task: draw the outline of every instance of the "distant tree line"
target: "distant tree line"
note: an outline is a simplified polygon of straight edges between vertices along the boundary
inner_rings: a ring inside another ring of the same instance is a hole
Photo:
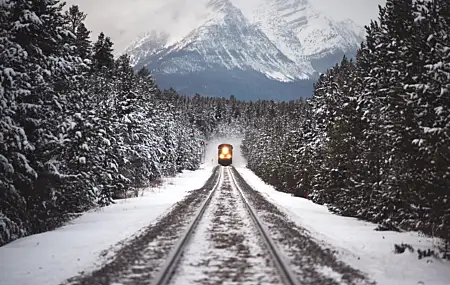
[[[281,190],[308,197],[317,203],[326,204],[333,211],[340,214],[380,223],[380,229],[413,229],[450,240],[450,2],[446,0],[423,1],[401,0],[388,0],[385,7],[380,7],[378,22],[373,21],[366,27],[367,39],[361,46],[354,61],[344,57],[341,62],[323,74],[315,85],[313,97],[305,102],[295,102],[276,104],[266,104],[265,118],[246,134],[243,148],[248,161],[248,166],[265,180]]]

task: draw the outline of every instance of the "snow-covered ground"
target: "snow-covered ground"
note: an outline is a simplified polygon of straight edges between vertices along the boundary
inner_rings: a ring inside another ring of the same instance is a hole
[[[403,233],[374,231],[376,225],[351,218],[338,216],[329,212],[326,207],[315,204],[305,199],[292,197],[291,195],[275,191],[271,186],[264,183],[252,172],[246,168],[246,162],[240,153],[240,138],[225,139],[220,137],[207,143],[205,167],[193,172],[185,172],[174,178],[166,179],[162,186],[146,190],[142,197],[120,200],[115,204],[98,211],[90,211],[67,225],[56,230],[20,239],[0,248],[0,285],[45,285],[58,284],[84,270],[91,270],[101,265],[108,256],[102,256],[102,252],[117,246],[119,242],[129,239],[169,210],[173,204],[183,199],[189,190],[200,188],[210,176],[212,169],[217,163],[217,145],[221,143],[231,143],[234,147],[233,164],[251,186],[276,205],[299,225],[307,229],[313,237],[323,246],[336,249],[342,260],[366,273],[380,285],[450,285],[450,263],[430,258],[419,260],[416,252],[412,253],[407,250],[401,254],[394,254],[394,244],[406,243],[411,245],[416,249],[428,249],[438,241],[412,232]]]
[[[366,273],[380,285],[450,285],[450,262],[438,260],[431,258],[418,259],[417,249],[429,249],[439,241],[429,237],[425,237],[416,232],[406,232],[400,233],[388,231],[382,232],[373,230],[378,226],[372,223],[358,220],[354,218],[344,217],[330,213],[326,207],[314,203],[308,200],[277,191],[271,186],[265,183],[250,170],[246,166],[246,162],[240,152],[241,138],[236,138],[229,141],[234,147],[233,165],[253,189],[259,191],[297,224],[307,229],[313,238],[325,247],[336,249],[341,259],[350,265]],[[409,244],[416,250],[412,254],[408,249],[402,254],[394,254],[394,245],[402,243]]]
[[[238,171],[252,188],[260,192],[296,223],[309,231],[312,237],[316,239],[321,245],[338,250],[342,260],[352,266],[366,273],[380,285],[411,285],[415,284],[430,285],[450,285],[450,262],[438,260],[433,258],[426,258],[419,260],[417,252],[412,253],[407,250],[401,254],[394,254],[394,244],[410,244],[415,250],[431,248],[436,243],[437,239],[423,237],[417,233],[411,232],[398,233],[389,231],[383,232],[375,231],[375,224],[333,214],[324,206],[318,205],[306,199],[294,197],[289,194],[278,192],[271,186],[266,184],[250,170],[244,167],[237,167]]]
[[[171,206],[185,197],[188,191],[202,187],[213,171],[211,166],[205,166],[197,171],[186,171],[176,177],[165,179],[161,186],[144,190],[143,195],[139,197],[115,201],[118,203],[96,211],[91,211],[72,221],[67,225],[56,230],[19,239],[0,248],[0,285],[45,285],[58,284],[84,270],[92,270],[101,264],[108,257],[101,253],[113,247],[118,243],[130,238],[142,229],[156,221],[158,217],[170,210]]]
[[[169,284],[179,284],[183,285],[192,284],[281,284],[279,274],[271,261],[266,258],[269,254],[262,239],[258,234],[258,230],[250,217],[238,191],[231,182],[231,177],[229,171],[225,172],[220,186],[213,195],[210,203],[198,225],[185,250],[172,280]]]

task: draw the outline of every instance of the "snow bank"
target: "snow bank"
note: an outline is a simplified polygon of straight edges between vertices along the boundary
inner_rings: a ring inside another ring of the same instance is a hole
[[[183,199],[189,190],[200,188],[206,181],[212,172],[212,167],[207,166],[197,171],[186,171],[176,177],[166,179],[161,187],[145,189],[143,196],[124,200],[118,200],[116,204],[109,206],[97,211],[88,212],[64,226],[53,231],[34,235],[17,240],[0,248],[0,285],[23,285],[27,284],[40,285],[58,284],[84,270],[90,270],[100,264],[107,257],[101,256],[103,251],[108,249],[123,240],[129,238],[154,221],[161,215],[168,211],[173,204]]]
[[[306,199],[294,197],[289,194],[278,192],[271,186],[266,184],[249,169],[241,167],[237,169],[248,183],[256,190],[260,192],[270,201],[276,205],[294,221],[308,230],[313,238],[326,247],[330,247],[339,251],[338,255],[342,260],[366,273],[379,284],[386,285],[410,285],[414,284],[433,285],[450,285],[450,263],[430,258],[418,259],[417,252],[412,253],[407,250],[401,254],[394,254],[394,244],[406,243],[412,245],[416,249],[428,249],[439,240],[422,236],[414,232],[399,233],[395,232],[382,232],[374,231],[377,225],[352,218],[344,217],[332,214],[325,206],[318,205]]]

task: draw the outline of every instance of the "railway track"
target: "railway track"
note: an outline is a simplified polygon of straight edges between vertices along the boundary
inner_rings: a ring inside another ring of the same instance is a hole
[[[213,280],[219,276],[242,284],[242,282],[256,284],[300,284],[272,239],[267,228],[261,221],[256,214],[239,185],[232,167],[221,167],[218,180],[197,212],[193,220],[186,229],[172,249],[162,267],[153,279],[152,285],[177,284],[177,279],[184,284],[188,281],[204,284],[216,284],[225,280]],[[194,247],[208,242],[212,245],[208,248],[202,247],[203,255],[198,253],[199,249]],[[221,254],[214,257],[214,251],[222,250]],[[223,259],[225,255],[229,255],[227,259]],[[215,266],[219,269],[210,269]],[[195,276],[196,280],[191,280]]]
[[[321,246],[309,236],[305,229],[297,225],[275,206],[252,188],[234,168],[217,166],[213,169],[212,174],[203,187],[191,191],[185,198],[174,205],[170,211],[129,239],[120,243],[104,252],[110,256],[100,265],[91,271],[83,272],[69,278],[60,285],[104,285],[121,284],[125,285],[164,284],[200,284],[204,285],[221,284],[287,284],[366,285],[375,285],[367,275],[339,260],[332,251]],[[285,262],[278,248],[289,258],[289,265]],[[270,237],[276,238],[276,245]]]

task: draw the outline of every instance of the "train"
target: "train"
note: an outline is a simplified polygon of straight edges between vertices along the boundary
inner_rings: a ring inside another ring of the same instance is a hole
[[[223,166],[228,166],[232,164],[233,152],[233,146],[230,144],[223,143],[225,144],[220,144],[218,147],[218,163]]]

